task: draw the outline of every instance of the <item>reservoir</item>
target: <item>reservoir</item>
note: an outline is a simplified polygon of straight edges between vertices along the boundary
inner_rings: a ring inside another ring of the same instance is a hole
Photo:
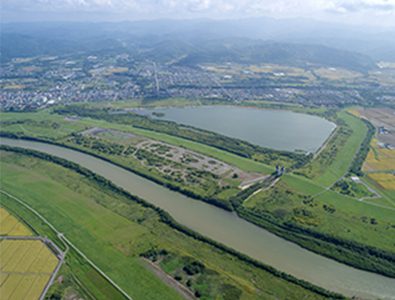
[[[162,119],[193,126],[243,140],[268,148],[291,151],[300,150],[313,153],[317,151],[329,136],[336,126],[335,124],[317,116],[295,113],[288,111],[282,111],[246,108],[241,107],[221,106],[206,107],[196,107],[174,108],[147,110],[141,110],[142,113],[150,115],[156,119]],[[153,115],[152,112],[158,112],[166,114],[159,118]]]
[[[304,249],[242,219],[236,215],[199,201],[193,200],[182,195],[176,193],[114,165],[88,155],[72,150],[48,144],[28,141],[13,140],[2,138],[1,143],[7,145],[33,149],[61,157],[79,164],[108,179],[128,191],[162,208],[168,212],[179,222],[198,232],[276,268],[329,290],[339,292],[351,297],[355,295],[367,299],[378,299],[395,300],[395,279],[393,279],[356,269],[326,258]]]

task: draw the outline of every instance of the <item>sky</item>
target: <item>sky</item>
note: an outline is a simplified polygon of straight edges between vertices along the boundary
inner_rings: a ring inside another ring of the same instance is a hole
[[[293,18],[310,18],[328,22],[336,22],[361,25],[388,26],[395,27],[395,0],[1,0],[0,4],[1,14],[1,22],[46,21],[91,21],[95,22],[112,21],[159,19],[163,18],[178,19],[208,18],[213,19],[236,19],[254,17]]]

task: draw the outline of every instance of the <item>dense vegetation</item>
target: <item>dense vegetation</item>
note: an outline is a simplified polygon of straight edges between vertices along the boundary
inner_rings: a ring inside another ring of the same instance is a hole
[[[253,223],[271,231],[308,249],[352,266],[395,278],[395,272],[393,268],[395,261],[395,253],[369,246],[350,240],[343,239],[335,236],[323,233],[308,227],[300,225],[295,222],[284,222],[277,218],[272,213],[253,210],[241,206],[236,210],[240,216]],[[306,225],[314,225],[314,214],[308,210],[299,208],[293,212],[297,216],[302,214],[302,218],[307,219]],[[328,212],[332,209],[328,207]]]
[[[124,124],[131,125],[135,127],[164,133],[198,142],[248,158],[254,159],[269,165],[276,166],[279,162],[293,168],[300,168],[308,162],[311,156],[284,151],[279,151],[265,148],[240,140],[190,126],[178,124],[174,122],[153,119],[149,116],[145,116],[132,113],[122,114],[111,114],[108,109],[91,108],[84,106],[69,106],[55,109],[54,112],[64,115],[75,115],[97,119],[105,120],[112,123]]]
[[[58,164],[64,167],[75,171],[97,184],[100,189],[106,193],[120,195],[124,200],[126,205],[129,202],[137,203],[156,212],[161,222],[166,224],[172,228],[191,237],[196,240],[212,246],[248,264],[268,272],[278,277],[299,285],[318,294],[328,298],[337,299],[344,299],[345,297],[336,293],[331,292],[277,270],[265,264],[251,258],[211,239],[207,238],[176,222],[167,212],[140,198],[132,195],[123,189],[118,187],[106,179],[74,163],[58,157],[32,150],[10,147],[2,145],[0,150],[9,151],[35,157]],[[183,269],[187,274],[199,272],[198,273],[206,274],[210,271],[202,264],[194,259],[183,264]],[[161,250],[160,252],[152,251],[142,253],[142,256],[154,259],[161,255],[166,257],[170,252]],[[240,295],[240,292],[229,285],[227,289],[230,294]]]
[[[260,192],[247,201],[232,202],[232,204],[241,203],[234,208],[240,216],[264,228],[313,251],[353,266],[382,274],[391,277],[395,277],[393,266],[395,262],[395,252],[367,245],[363,242],[366,237],[359,241],[341,236],[334,230],[324,228],[324,224],[335,222],[343,223],[343,218],[350,218],[345,216],[342,208],[323,202],[319,198],[293,189],[282,179],[277,185],[269,190]],[[348,181],[341,181],[332,188],[348,195],[360,197],[372,196],[370,192],[364,187]],[[366,233],[377,234],[377,220],[371,217],[370,228]],[[387,234],[393,234],[394,222],[391,227],[385,222],[381,230],[387,230]],[[340,226],[343,230],[353,228],[348,219],[345,226]],[[366,223],[366,216],[362,216],[356,223]],[[250,190],[255,190],[257,186],[252,186]],[[358,218],[356,213],[353,218]],[[240,192],[240,196],[244,193]]]
[[[356,154],[350,168],[349,172],[355,174],[359,176],[363,176],[363,172],[361,171],[363,164],[365,161],[370,149],[370,143],[376,132],[376,130],[374,126],[368,121],[364,119],[361,119],[365,124],[368,129],[368,130],[359,150]]]

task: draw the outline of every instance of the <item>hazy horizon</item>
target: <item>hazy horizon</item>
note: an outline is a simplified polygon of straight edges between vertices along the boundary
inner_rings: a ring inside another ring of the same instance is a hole
[[[25,0],[21,1],[9,0],[3,0],[1,4],[1,23],[25,22],[62,21],[81,22],[85,21],[94,22],[112,22],[169,19],[178,20],[200,19],[229,20],[268,17],[276,19],[295,19],[303,18],[332,23],[386,27],[395,27],[395,0],[339,0],[317,1],[306,0],[284,1],[267,0],[263,1],[253,0],[245,0],[241,1],[231,0],[224,1],[220,0],[159,0],[149,1],[135,0],[131,1],[119,0]]]

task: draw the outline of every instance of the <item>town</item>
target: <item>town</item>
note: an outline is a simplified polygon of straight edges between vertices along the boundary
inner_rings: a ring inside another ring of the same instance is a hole
[[[395,103],[395,85],[377,84],[381,81],[393,81],[395,69],[390,66],[379,66],[383,71],[372,71],[368,75],[355,72],[330,68],[326,69],[322,68],[307,70],[299,68],[267,64],[256,66],[228,63],[224,65],[205,64],[193,67],[143,61],[136,61],[128,54],[96,56],[82,53],[62,56],[45,56],[29,58],[16,58],[0,67],[0,110],[30,110],[45,107],[60,102],[64,104],[75,102],[92,102],[140,99],[182,98],[190,100],[201,99],[213,102],[220,101],[235,103],[297,103],[307,107],[342,107],[370,103]]]

